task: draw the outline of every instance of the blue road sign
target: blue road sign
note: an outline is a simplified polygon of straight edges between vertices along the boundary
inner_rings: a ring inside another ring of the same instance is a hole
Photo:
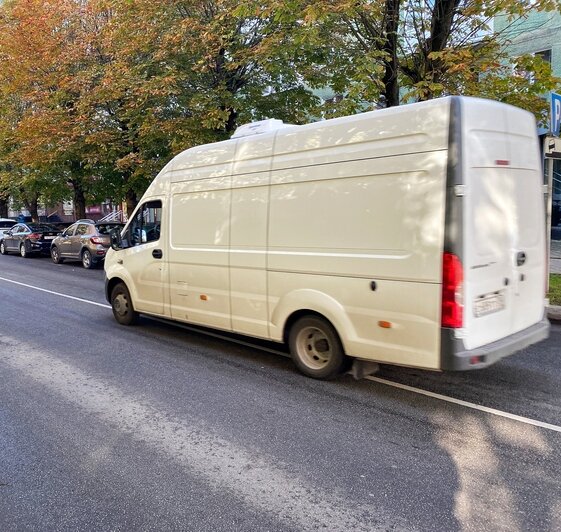
[[[560,132],[561,122],[561,95],[551,92],[551,133],[555,136],[559,136]]]

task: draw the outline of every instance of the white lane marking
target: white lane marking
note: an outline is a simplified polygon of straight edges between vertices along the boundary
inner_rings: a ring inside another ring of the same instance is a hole
[[[104,304],[99,303],[69,295],[64,294],[46,289],[41,288],[2,277],[0,277],[0,280],[10,283],[29,288],[43,292],[69,299],[86,303],[104,308],[110,309],[111,307],[110,305]]]
[[[527,418],[492,408],[483,406],[466,401],[443,395],[425,390],[407,385],[372,376],[368,376],[366,379],[393,387],[430,397],[476,410],[517,421],[523,423],[557,432],[561,432],[561,426],[559,426]]]
[[[6,365],[45,387],[50,392],[81,409],[85,413],[95,416],[102,426],[108,424],[131,440],[139,441],[174,460],[191,475],[204,481],[215,494],[223,494],[225,490],[233,500],[241,500],[246,506],[280,521],[280,529],[346,531],[365,531],[394,529],[408,530],[400,517],[381,515],[380,509],[368,506],[352,498],[352,494],[336,488],[326,489],[303,477],[295,466],[284,462],[273,452],[264,451],[253,444],[222,436],[214,431],[207,420],[191,414],[189,408],[180,417],[145,394],[138,396],[124,391],[119,385],[85,372],[79,368],[18,339],[0,334],[0,345],[10,349],[0,349],[0,365]]]
[[[372,381],[426,396],[436,399],[484,412],[490,414],[506,418],[534,426],[558,432],[561,432],[561,426],[551,424],[488,407],[436,393],[376,377],[367,376],[366,379]],[[207,332],[203,330],[195,329],[185,325],[173,322],[168,320],[150,317],[156,321],[179,326],[186,329],[210,336],[229,341],[252,348],[284,356],[288,355],[282,352],[252,344],[248,342],[239,341],[216,333]],[[1,280],[74,300],[110,309],[111,306],[94,302],[87,300],[40,288],[1,277]]]

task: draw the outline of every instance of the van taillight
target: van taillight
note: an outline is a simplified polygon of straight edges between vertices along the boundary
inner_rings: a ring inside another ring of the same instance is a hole
[[[458,257],[454,254],[445,252],[443,255],[443,271],[442,294],[442,317],[441,319],[442,327],[453,328],[461,328],[463,324],[463,270],[462,265]]]

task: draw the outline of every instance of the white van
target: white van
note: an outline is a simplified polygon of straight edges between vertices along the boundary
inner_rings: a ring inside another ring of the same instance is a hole
[[[231,140],[189,149],[175,157],[152,182],[121,236],[117,234],[105,262],[107,298],[119,323],[130,324],[141,313],[287,343],[295,363],[302,372],[315,378],[330,378],[345,370],[352,359],[440,370],[479,369],[548,336],[549,324],[544,316],[545,262],[545,230],[541,164],[534,118],[529,112],[496,102],[462,97],[451,97],[298,126],[287,126],[276,120],[242,126]]]

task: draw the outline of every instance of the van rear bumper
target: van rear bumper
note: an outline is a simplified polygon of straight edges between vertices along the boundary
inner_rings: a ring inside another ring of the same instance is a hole
[[[545,339],[549,336],[550,324],[545,317],[542,321],[528,328],[492,343],[470,350],[466,350],[462,340],[454,338],[454,329],[442,329],[441,340],[441,370],[460,371],[483,368],[491,365],[501,359],[540,341]],[[473,357],[479,358],[476,362]]]

